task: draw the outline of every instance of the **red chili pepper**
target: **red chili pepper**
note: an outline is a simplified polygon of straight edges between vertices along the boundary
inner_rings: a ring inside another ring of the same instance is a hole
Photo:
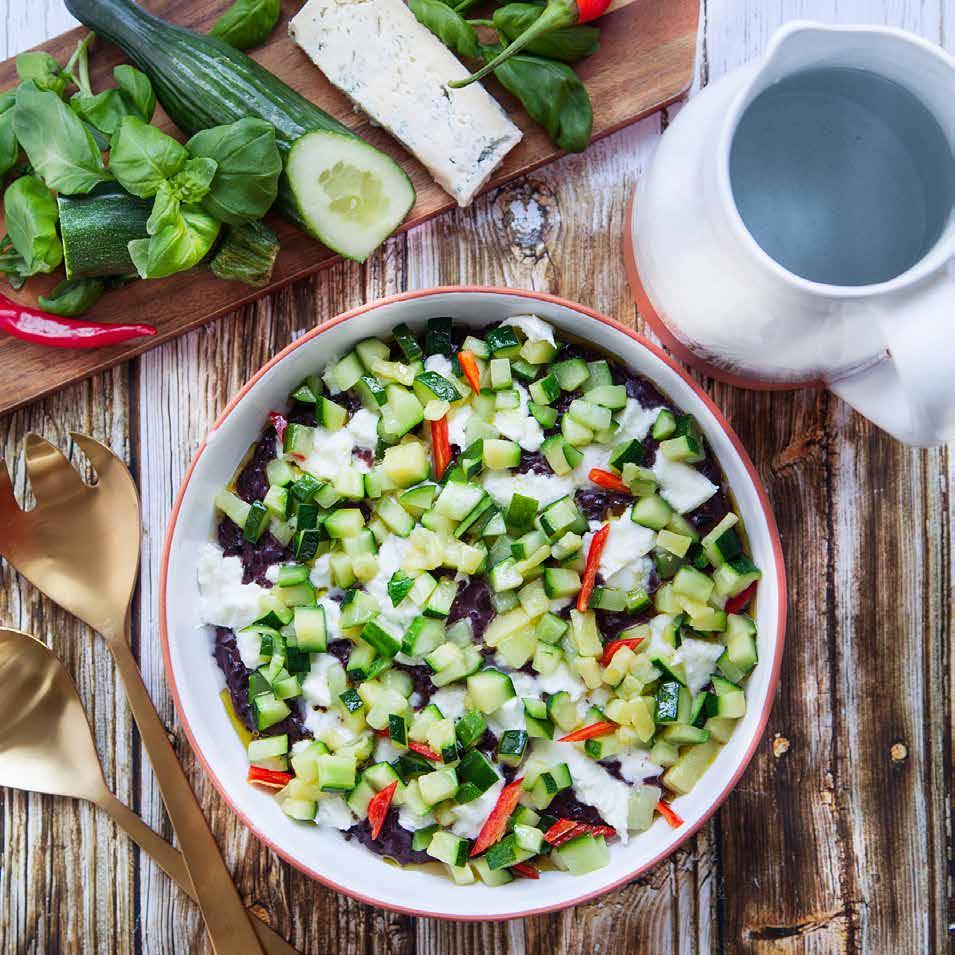
[[[549,0],[542,12],[535,21],[508,45],[501,53],[479,70],[463,80],[453,81],[448,84],[450,88],[461,88],[481,79],[496,69],[504,62],[536,39],[552,31],[591,21],[606,12],[612,0]]]
[[[642,642],[642,638],[626,638],[612,641],[606,645],[601,661],[602,666],[607,667],[610,663],[617,652],[624,647],[634,650]]]
[[[473,352],[467,350],[463,350],[458,353],[458,360],[465,376],[476,394],[480,392],[480,372]]]
[[[527,878],[536,880],[540,878],[538,869],[533,865],[527,862],[519,862],[512,865],[511,868]]]
[[[270,770],[255,766],[250,766],[247,778],[247,782],[254,783],[280,789],[285,787],[293,778],[292,774],[285,772]]]
[[[616,732],[617,724],[609,721],[598,721],[575,731],[559,739],[560,742],[579,742]]]
[[[492,845],[501,839],[506,830],[508,820],[516,807],[522,791],[523,777],[513,781],[503,788],[495,805],[481,829],[469,856],[474,857],[482,853]]]
[[[116,344],[133,338],[156,335],[156,328],[145,324],[118,324],[92,322],[58,316],[18,304],[0,293],[0,330],[16,338],[36,344],[65,349],[75,349],[99,347]]]
[[[631,491],[627,484],[619,477],[611,472],[603,469],[594,468],[590,470],[588,477],[590,481],[608,490],[614,491],[618,493],[630,495]]]
[[[610,531],[610,525],[605,523],[594,535],[591,541],[587,557],[582,585],[577,601],[577,610],[582,613],[587,610],[589,600],[594,588],[597,573],[599,568],[600,558]]]
[[[671,827],[677,828],[683,824],[683,819],[664,801],[660,800],[656,807],[658,811],[666,820]]]
[[[738,595],[727,600],[724,608],[726,613],[731,614],[737,614],[748,606],[755,594],[758,583],[754,581]]]
[[[370,800],[367,809],[367,814],[370,825],[371,837],[377,839],[382,829],[395,792],[399,781],[395,781],[377,793]]]
[[[439,419],[431,421],[431,436],[435,478],[439,481],[444,474],[451,460],[451,449],[449,439],[447,415]]]
[[[612,827],[605,825],[601,825],[581,823],[577,827],[583,831],[579,834],[587,833],[596,836],[602,836],[606,838],[611,838],[616,836],[616,830]]]
[[[432,750],[425,744],[414,741],[408,741],[407,745],[408,749],[434,762],[441,762],[441,756]]]
[[[561,818],[550,827],[544,834],[545,841],[552,845],[556,846],[561,844],[568,839],[573,837],[572,834],[577,828],[577,823],[571,819]]]
[[[278,412],[270,411],[269,415],[279,440],[280,441],[284,441],[284,435],[288,425],[288,421],[284,415]]]

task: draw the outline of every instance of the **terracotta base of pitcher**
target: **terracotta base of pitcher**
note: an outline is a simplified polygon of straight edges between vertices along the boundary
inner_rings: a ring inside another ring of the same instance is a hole
[[[627,207],[623,240],[624,261],[629,284],[640,315],[667,349],[683,362],[705,376],[742,389],[765,391],[785,391],[809,388],[822,388],[826,385],[820,380],[793,383],[783,382],[768,382],[736,375],[708,362],[697,355],[675,337],[651,304],[639,275],[634,247],[632,226],[634,198],[632,196]]]

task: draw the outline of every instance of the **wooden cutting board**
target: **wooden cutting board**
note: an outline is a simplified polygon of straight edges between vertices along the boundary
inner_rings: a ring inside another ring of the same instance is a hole
[[[270,286],[255,291],[242,284],[217,280],[205,269],[164,279],[136,282],[104,296],[87,317],[101,321],[143,321],[157,326],[157,336],[104,349],[65,351],[43,348],[6,337],[0,338],[0,414],[139,354],[336,260],[336,255],[275,215],[268,220],[279,235],[282,248]],[[589,91],[594,107],[593,139],[600,138],[681,97],[692,80],[700,0],[637,0],[601,19],[601,50],[576,67]],[[302,0],[282,0],[282,19],[267,44],[253,52],[254,58],[319,106],[397,159],[412,177],[418,201],[402,228],[407,229],[454,206],[453,200],[431,180],[425,169],[383,130],[370,125],[288,38],[286,24],[302,5]],[[486,85],[526,134],[485,187],[491,190],[562,155],[495,80]],[[151,0],[142,4],[164,19],[205,32],[227,6],[230,0]],[[111,68],[125,58],[114,47],[103,43],[92,52],[92,84],[96,90],[112,85]],[[40,46],[64,63],[83,31],[74,30]],[[15,297],[31,304],[61,276],[32,278]],[[11,88],[17,80],[12,58],[0,65],[0,90]],[[155,123],[179,136],[166,116],[158,109]],[[1,291],[11,294],[5,282]]]

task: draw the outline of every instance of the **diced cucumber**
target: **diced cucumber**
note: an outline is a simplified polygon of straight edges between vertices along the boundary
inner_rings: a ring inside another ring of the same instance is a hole
[[[668,460],[692,464],[704,460],[705,453],[699,441],[694,437],[686,435],[660,441],[659,450]]]
[[[495,669],[486,669],[470,675],[467,679],[468,692],[477,709],[487,715],[495,712],[508,700],[516,696],[510,675]]]
[[[327,635],[325,611],[323,606],[319,605],[313,607],[299,606],[294,609],[294,628],[298,649],[309,652],[324,652],[327,648]]]
[[[573,570],[564,568],[546,567],[543,576],[545,591],[549,598],[564,598],[576,595],[581,590],[581,580],[579,574]]]
[[[215,496],[214,507],[228,516],[238,527],[243,528],[249,515],[251,506],[231,492],[223,489]]]
[[[361,511],[355,508],[341,508],[334,511],[326,518],[323,526],[329,537],[335,540],[358,536],[365,527],[365,521]]]
[[[485,341],[492,356],[509,358],[516,357],[520,352],[520,343],[512,327],[501,325],[489,331],[485,336]]]
[[[386,630],[373,619],[363,626],[360,636],[367,643],[377,650],[380,655],[392,657],[401,649],[401,641]]]
[[[430,653],[445,642],[445,629],[443,624],[440,620],[419,616],[412,621],[405,634],[402,643],[402,652],[412,656],[424,656]]]
[[[659,495],[654,494],[641,498],[634,503],[631,512],[631,518],[633,522],[658,531],[666,527],[673,512],[669,504]]]
[[[453,798],[459,787],[457,774],[454,768],[446,767],[418,777],[418,782],[422,797],[425,803],[430,806],[434,805],[447,799]]]
[[[486,469],[499,470],[514,468],[520,464],[521,452],[520,446],[515,442],[508,440],[496,438],[483,440],[483,462]]]
[[[557,866],[576,876],[584,875],[604,867],[610,862],[610,853],[603,836],[595,836],[587,834],[573,839],[552,851],[551,857]]]
[[[457,722],[455,727],[459,745],[463,748],[467,749],[477,744],[483,737],[487,729],[487,723],[482,714],[474,710],[468,710]],[[460,763],[463,767],[464,758]],[[461,765],[458,770],[461,772]]]
[[[716,712],[711,715],[723,718],[737,719],[745,715],[746,709],[745,693],[740,687],[715,674],[712,677],[713,686],[716,697]]]
[[[579,448],[589,444],[594,441],[595,437],[593,430],[582,424],[568,414],[565,414],[561,420],[561,433],[568,444],[576,448]]]
[[[447,317],[428,318],[427,325],[425,347],[425,354],[430,355],[436,354],[451,355],[453,351],[452,338],[453,323],[451,318]]]
[[[471,866],[478,875],[483,883],[491,887],[496,887],[508,884],[515,878],[507,867],[503,868],[491,869],[488,864],[485,856],[482,856],[470,862]]]
[[[543,442],[540,450],[555,474],[563,476],[568,474],[575,468],[582,458],[582,454],[573,445],[569,443],[560,435],[552,435]]]
[[[438,513],[456,521],[464,520],[486,493],[480,485],[448,483],[442,490],[435,504],[435,509]]]
[[[651,433],[653,438],[658,441],[662,441],[673,435],[676,430],[676,418],[674,414],[667,409],[661,409],[652,427]]]
[[[558,362],[553,365],[551,370],[557,380],[560,387],[563,391],[574,391],[580,389],[590,377],[590,372],[585,361],[579,357]]]
[[[497,756],[499,762],[515,766],[519,764],[523,758],[527,748],[528,734],[525,730],[506,730],[501,736],[498,743]]]
[[[528,390],[531,398],[535,403],[546,406],[552,404],[560,395],[561,388],[556,375],[550,373],[530,385]]]
[[[433,858],[452,866],[464,866],[467,862],[470,849],[470,844],[469,840],[459,837],[446,830],[438,830],[432,837],[426,851]]]
[[[720,744],[713,739],[684,749],[678,759],[662,776],[662,782],[668,789],[681,794],[689,793],[699,781],[705,771],[714,760],[720,749]]]
[[[428,478],[430,467],[429,455],[426,447],[421,441],[407,441],[407,442],[389,447],[385,451],[382,463],[383,471],[396,487],[403,488],[420,483]]]
[[[717,567],[713,574],[717,594],[726,597],[734,597],[741,593],[753,583],[761,579],[761,572],[747,556],[741,554]]]
[[[569,406],[567,413],[574,421],[593,431],[602,431],[610,426],[612,418],[611,411],[607,408],[585,399],[575,399]],[[565,435],[575,444],[579,443],[572,440],[569,436]]]

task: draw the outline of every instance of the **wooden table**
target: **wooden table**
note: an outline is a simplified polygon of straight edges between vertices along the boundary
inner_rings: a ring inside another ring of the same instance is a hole
[[[302,331],[346,308],[400,290],[464,281],[553,291],[640,326],[623,274],[619,245],[626,202],[668,116],[661,114],[456,212],[391,241],[363,267],[345,263],[149,354],[0,421],[1,451],[22,489],[21,441],[33,429],[66,447],[70,428],[91,432],[126,457],[143,491],[145,527],[142,585],[134,609],[134,639],[148,684],[245,896],[305,953],[578,953],[660,955],[711,952],[942,953],[953,939],[947,868],[951,859],[953,517],[955,470],[950,449],[923,452],[906,449],[879,432],[828,393],[755,394],[706,383],[752,453],[776,509],[789,570],[791,612],[782,683],[765,739],[743,780],[712,822],[683,850],[629,887],[563,914],[510,923],[457,925],[378,912],[311,883],[245,832],[197,769],[172,708],[159,651],[156,585],[162,536],[175,491],[199,441],[230,395],[261,363]],[[97,812],[86,806],[5,791],[0,796],[0,952],[36,955],[209,952],[196,909]],[[41,634],[67,662],[97,730],[99,748],[115,791],[168,838],[171,831],[110,664],[87,632],[3,565],[0,569],[0,621]],[[955,51],[955,0],[705,0],[698,86],[760,53],[777,24],[795,17],[904,26]],[[6,0],[0,23],[0,53],[12,54],[72,25],[59,0]]]

